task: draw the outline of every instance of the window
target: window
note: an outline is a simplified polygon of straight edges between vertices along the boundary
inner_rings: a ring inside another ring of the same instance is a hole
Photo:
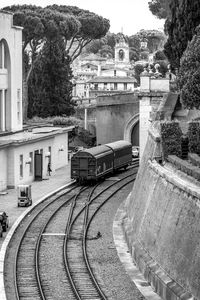
[[[114,90],[117,90],[117,83],[114,83]]]
[[[104,83],[104,90],[108,89],[107,88],[107,83]]]
[[[124,90],[127,90],[127,83],[124,83]]]
[[[29,167],[30,165],[29,170],[29,174],[30,176],[33,175],[33,152],[30,152],[29,155],[30,160],[30,164]]]
[[[94,89],[97,90],[98,90],[98,84],[96,82],[94,85]]]
[[[23,155],[20,155],[20,178],[23,178]]]
[[[17,117],[18,123],[20,123],[21,117],[21,109],[20,104],[21,92],[19,88],[17,91]]]
[[[114,76],[116,76],[116,70],[114,70]]]

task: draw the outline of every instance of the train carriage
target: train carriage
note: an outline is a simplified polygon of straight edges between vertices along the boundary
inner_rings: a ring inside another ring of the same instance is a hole
[[[105,145],[112,149],[114,153],[114,157],[113,166],[114,171],[118,169],[123,167],[127,167],[132,161],[132,144],[124,140],[121,140],[107,144]]]
[[[101,177],[113,171],[113,150],[110,148],[104,145],[100,146],[99,146],[79,151],[75,154],[73,156],[71,160],[71,176],[72,178],[78,180],[76,181],[92,180],[96,180]]]

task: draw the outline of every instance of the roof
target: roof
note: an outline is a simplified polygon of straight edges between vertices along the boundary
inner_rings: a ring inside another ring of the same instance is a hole
[[[50,126],[41,126],[43,127],[38,127],[34,128],[33,127],[31,131],[26,130],[19,132],[2,136],[0,139],[0,148],[7,146],[17,145],[31,143],[35,141],[47,139],[59,134],[62,134],[71,131],[74,127],[75,126],[62,127],[56,126],[58,127]]]
[[[100,146],[93,147],[91,148],[78,151],[74,156],[81,156],[81,154],[86,153],[91,155],[95,157],[103,154],[107,152],[112,152],[112,150],[108,148],[108,147],[104,145],[100,145]]]
[[[80,65],[82,66],[80,67],[89,66],[87,65],[95,67],[97,69],[98,69],[98,65],[93,63],[87,62],[89,63],[86,62]]]
[[[106,144],[106,146],[107,146],[115,150],[125,148],[128,146],[131,146],[132,148],[132,144],[131,143],[124,140],[120,140],[118,141]]]
[[[106,58],[104,58],[98,55],[92,53],[88,55],[80,58],[81,61],[93,60],[102,61],[106,61]]]
[[[107,83],[105,82],[114,83],[132,83],[136,82],[136,79],[133,77],[117,76],[98,76],[94,78],[89,80],[88,82],[91,83]]]

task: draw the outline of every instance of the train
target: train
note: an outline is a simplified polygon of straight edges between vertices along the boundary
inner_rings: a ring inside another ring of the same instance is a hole
[[[104,178],[106,175],[114,173],[118,169],[122,168],[126,169],[132,162],[132,144],[124,140],[120,140],[118,141],[86,149],[81,150],[74,154],[71,159],[71,178],[79,182],[90,181],[97,181],[101,178]]]

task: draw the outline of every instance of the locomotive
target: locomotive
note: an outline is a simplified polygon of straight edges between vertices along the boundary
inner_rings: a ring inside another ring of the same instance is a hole
[[[101,178],[106,176],[108,174],[112,174],[117,170],[121,168],[127,168],[131,164],[132,160],[132,144],[128,142],[123,140],[118,141],[114,142],[103,145],[97,146],[92,148],[81,150],[74,154],[71,160],[71,177],[77,181],[81,182],[86,181],[96,181]]]

